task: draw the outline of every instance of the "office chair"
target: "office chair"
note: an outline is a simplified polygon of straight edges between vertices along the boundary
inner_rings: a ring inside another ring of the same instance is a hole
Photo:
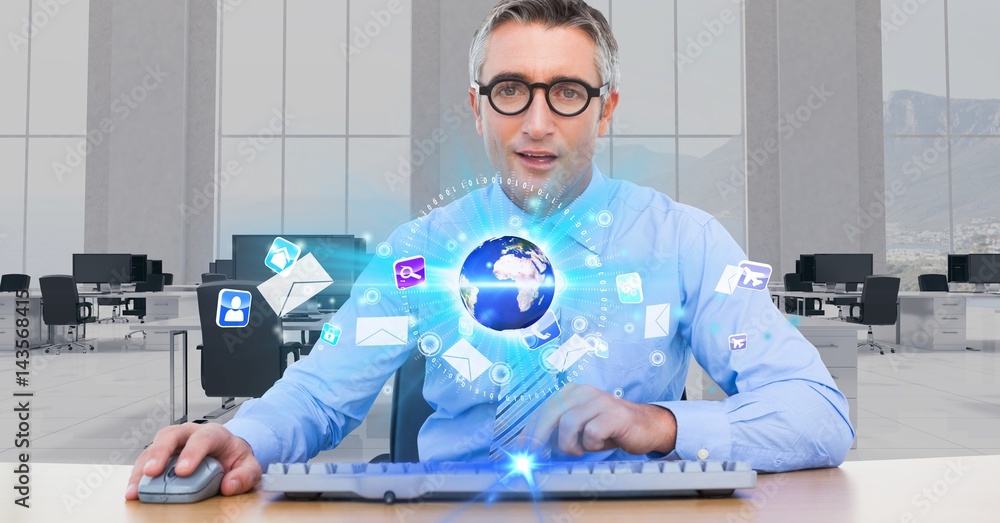
[[[281,321],[261,295],[255,282],[235,280],[228,280],[201,284],[196,290],[203,343],[197,347],[201,355],[201,383],[206,396],[223,398],[221,408],[205,416],[209,418],[217,417],[235,406],[235,397],[259,397],[281,377],[287,365],[288,354],[293,355],[295,361],[299,361],[302,345],[297,342],[283,343]],[[246,328],[226,328],[218,326],[219,295],[223,288],[250,292],[250,300]]]
[[[4,274],[0,280],[0,292],[13,292],[26,291],[29,289],[30,281],[30,276],[23,274]]]
[[[859,302],[850,305],[849,315],[845,320],[851,322],[869,325],[866,342],[858,343],[858,347],[867,346],[872,350],[878,347],[880,354],[884,354],[884,345],[873,340],[872,325],[894,325],[897,320],[898,312],[897,303],[900,278],[881,276],[867,276]],[[861,316],[854,316],[855,307],[859,309]],[[891,353],[895,352],[894,348],[890,348]]]
[[[125,309],[122,314],[128,316],[135,316],[139,318],[140,323],[144,323],[144,318],[146,314],[146,298],[127,297],[125,301]],[[163,275],[159,274],[148,274],[146,282],[140,282],[136,284],[135,292],[163,292],[164,280]],[[131,332],[125,336],[125,339],[131,339],[134,334],[142,333],[144,340],[147,335],[145,330]]]
[[[173,274],[171,273],[161,273],[164,278],[164,285],[173,285]]]
[[[201,278],[201,283],[208,283],[218,281],[223,281],[227,279],[227,277],[225,274],[217,273],[202,273]]]
[[[950,290],[948,284],[947,276],[942,274],[923,274],[918,276],[918,280],[919,290],[922,292],[949,292]]]
[[[49,326],[49,341],[52,339],[52,326],[67,326],[68,334],[73,333],[78,326],[97,321],[93,314],[93,307],[90,303],[80,300],[75,282],[72,276],[66,275],[50,275],[39,278],[42,298],[42,318],[44,323]],[[58,355],[64,346],[71,350],[75,347],[94,349],[92,345],[81,343],[76,340],[58,344],[50,343],[44,347],[46,354],[55,346]]]
[[[374,463],[390,462],[399,463],[414,463],[420,461],[418,447],[418,433],[426,421],[435,411],[424,399],[423,390],[426,375],[425,356],[416,347],[396,372],[393,381],[390,421],[390,453],[376,456],[369,462]],[[681,394],[681,401],[686,400],[686,388]]]
[[[798,300],[803,300],[804,304],[801,314],[805,316],[813,316],[826,314],[824,313],[822,300],[818,298],[807,298],[787,297],[784,298],[784,309],[787,314],[799,314],[798,304]],[[802,282],[798,273],[788,273],[784,275],[784,287],[786,292],[813,292],[812,284],[809,282]]]
[[[118,298],[98,298],[97,301],[98,307],[103,306],[112,306],[112,316],[98,320],[98,323],[110,323],[112,324],[120,322],[128,324],[129,320],[118,313],[118,308],[125,305],[125,300]]]

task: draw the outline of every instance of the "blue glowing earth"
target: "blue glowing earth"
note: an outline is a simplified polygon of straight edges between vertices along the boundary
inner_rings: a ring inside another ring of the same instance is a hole
[[[494,330],[522,329],[534,324],[546,311],[551,304],[554,296],[555,277],[551,264],[545,254],[534,244],[522,238],[511,236],[505,236],[488,240],[473,250],[464,261],[460,277],[460,291],[464,306],[481,325]]]

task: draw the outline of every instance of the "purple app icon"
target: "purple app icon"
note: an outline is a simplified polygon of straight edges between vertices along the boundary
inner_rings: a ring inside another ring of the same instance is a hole
[[[394,264],[395,279],[397,288],[401,290],[421,284],[425,281],[425,259],[421,255],[409,258],[399,259]]]

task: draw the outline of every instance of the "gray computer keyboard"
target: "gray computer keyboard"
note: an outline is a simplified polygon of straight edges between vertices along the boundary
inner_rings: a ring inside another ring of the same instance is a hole
[[[398,500],[542,499],[557,498],[617,498],[683,496],[729,496],[735,489],[752,488],[756,486],[756,473],[746,462],[724,461],[623,461],[619,462],[572,462],[535,464],[528,473],[513,471],[512,467],[491,463],[462,463],[440,462],[418,463],[302,463],[270,465],[262,480],[263,491],[283,492],[291,499],[360,499],[383,500],[388,504]]]

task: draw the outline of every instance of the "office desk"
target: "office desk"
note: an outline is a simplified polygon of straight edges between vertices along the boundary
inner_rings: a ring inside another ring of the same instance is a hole
[[[804,521],[819,522],[991,522],[997,520],[996,471],[1000,469],[1000,456],[847,462],[838,468],[759,475],[756,489],[739,491],[732,498],[588,501],[500,502],[491,505],[436,502],[388,505],[378,502],[288,501],[279,493],[254,492],[230,498],[216,497],[190,505],[160,505],[126,502],[123,497],[131,465],[31,464],[30,510],[13,504],[15,492],[10,488],[3,489],[0,521],[48,521],[111,522],[214,521],[241,522],[274,521],[319,522],[342,521],[439,522],[444,521],[509,522],[540,522],[675,521],[800,523]]]
[[[188,417],[188,331],[201,329],[200,318],[193,316],[184,317],[140,323],[129,323],[129,330],[136,331],[148,329],[166,331],[169,337],[169,364],[170,368],[169,377],[170,412],[172,423],[177,424],[186,422]],[[177,335],[182,337],[182,363],[183,413],[180,417],[175,415],[175,342]],[[283,322],[283,330],[321,330],[325,320],[318,320],[311,322]],[[149,293],[158,295],[163,293]]]
[[[899,294],[899,320],[896,327],[896,344],[931,350],[963,350],[969,347],[968,332],[969,309],[989,309],[994,311],[1000,309],[1000,296],[984,293],[928,292],[908,292]],[[976,348],[995,348],[996,341],[992,340],[989,347]]]

